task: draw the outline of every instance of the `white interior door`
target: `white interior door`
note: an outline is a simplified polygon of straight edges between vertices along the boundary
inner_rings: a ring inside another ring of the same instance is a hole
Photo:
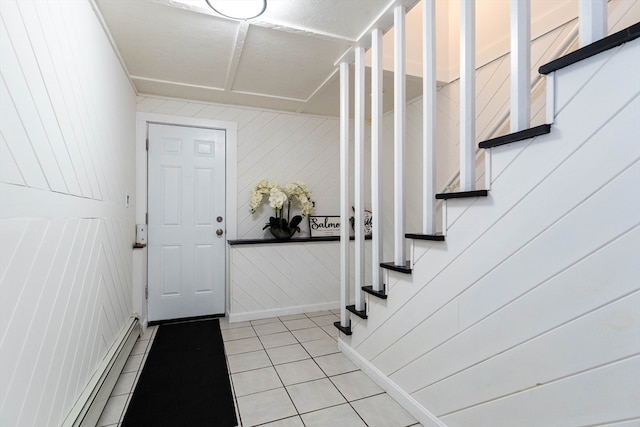
[[[149,124],[148,183],[148,321],[182,318],[224,313],[225,307],[225,174],[225,131],[221,130],[158,124]]]

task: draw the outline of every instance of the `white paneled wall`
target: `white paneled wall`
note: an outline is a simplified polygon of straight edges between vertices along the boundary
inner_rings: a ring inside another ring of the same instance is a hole
[[[449,202],[450,220],[446,242],[416,242],[416,263],[411,276],[392,273],[388,298],[383,304],[371,300],[369,320],[355,324],[353,337],[344,343],[348,351],[378,374],[417,408],[431,412],[448,426],[538,426],[601,425],[626,421],[634,425],[640,421],[640,280],[640,199],[635,189],[640,181],[640,123],[640,39],[558,71],[558,114],[550,135],[492,149],[493,182],[490,197]]]
[[[135,201],[134,145],[135,94],[89,2],[4,0],[0,4],[1,141],[0,148],[0,426],[52,426],[61,424],[132,312],[132,246],[134,239],[134,207],[125,207],[127,193]]]
[[[269,232],[261,229],[273,213],[267,202],[252,216],[248,206],[252,188],[263,178],[285,185],[293,181],[302,181],[308,186],[316,203],[316,215],[334,215],[339,213],[338,196],[339,186],[339,146],[338,142],[339,122],[337,118],[321,117],[248,108],[138,96],[137,110],[143,112],[237,122],[238,126],[237,169],[237,235],[238,239],[269,237]]]

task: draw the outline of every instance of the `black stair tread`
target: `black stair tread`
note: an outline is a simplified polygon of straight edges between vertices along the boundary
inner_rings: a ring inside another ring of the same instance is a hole
[[[345,334],[348,335],[352,335],[351,327],[349,326],[345,327],[341,326],[341,322],[339,321],[333,323],[335,327]]]
[[[640,37],[640,23],[637,23],[627,28],[590,44],[541,66],[538,71],[541,74],[545,75],[610,49]]]
[[[474,190],[470,191],[456,192],[444,193],[440,193],[436,194],[436,199],[446,199],[461,198],[480,197],[484,197],[488,196],[488,190]]]
[[[382,299],[387,299],[387,295],[384,290],[379,292],[379,291],[374,290],[372,286],[363,286],[362,289],[364,292]]]
[[[391,270],[407,274],[411,274],[410,261],[406,261],[405,265],[403,266],[399,266],[392,262],[380,263],[380,267]]]
[[[441,241],[445,241],[445,236],[441,234],[429,234],[409,233],[405,233],[405,238],[420,240]]]
[[[512,133],[484,141],[479,143],[479,147],[484,149],[503,145],[532,138],[541,135],[550,133],[551,129],[551,124],[544,124],[535,127]]]
[[[350,305],[346,306],[346,309],[357,316],[363,319],[367,319],[366,308],[366,303],[365,305],[365,309],[361,311],[357,310],[355,306],[356,305]]]

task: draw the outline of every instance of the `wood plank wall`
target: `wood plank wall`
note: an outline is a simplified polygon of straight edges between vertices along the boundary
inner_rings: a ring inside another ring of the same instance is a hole
[[[60,425],[132,312],[132,249],[135,233],[134,215],[135,191],[134,151],[135,131],[135,97],[134,92],[89,2],[3,0],[0,4],[2,20],[0,27],[0,103],[0,346],[0,424],[8,426],[33,426]],[[129,208],[125,206],[127,193],[130,199]]]

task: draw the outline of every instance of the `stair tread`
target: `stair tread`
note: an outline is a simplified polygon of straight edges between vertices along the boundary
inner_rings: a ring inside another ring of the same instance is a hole
[[[365,305],[365,309],[361,311],[357,310],[355,306],[356,305],[350,305],[346,306],[346,309],[357,316],[363,319],[367,319],[366,308],[366,303]]]
[[[383,268],[403,273],[407,274],[411,274],[412,269],[410,267],[410,261],[406,261],[405,265],[403,266],[399,266],[397,265],[393,262],[388,262],[382,263],[379,265]]]
[[[488,190],[474,190],[470,191],[456,192],[444,193],[440,193],[436,194],[436,199],[444,199],[461,198],[480,197],[484,197],[488,196]]]
[[[610,35],[581,48],[541,66],[538,71],[541,74],[545,75],[573,64],[610,49],[640,37],[640,23],[637,23],[616,33]]]
[[[341,326],[341,322],[339,320],[338,322],[334,322],[334,326],[342,332],[347,335],[352,335],[351,327],[350,326],[346,327]]]
[[[441,234],[430,234],[410,233],[406,233],[405,238],[420,240],[441,241],[445,241],[445,236]]]
[[[494,138],[479,143],[479,147],[484,149],[503,145],[532,138],[541,135],[550,133],[551,129],[551,124],[545,124],[537,126],[531,128]]]
[[[384,290],[379,292],[379,291],[374,290],[372,286],[363,286],[362,289],[364,292],[382,299],[387,299],[387,295]]]

